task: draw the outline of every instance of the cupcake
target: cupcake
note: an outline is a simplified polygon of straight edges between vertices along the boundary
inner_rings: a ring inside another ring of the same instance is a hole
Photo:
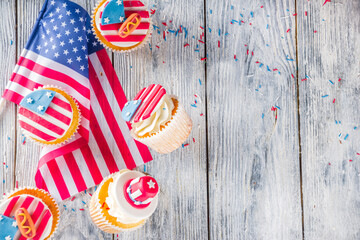
[[[51,145],[64,143],[65,141],[70,140],[77,130],[80,123],[80,112],[77,104],[72,97],[62,90],[56,87],[45,86],[37,89],[24,97],[20,103],[20,104],[18,121],[24,135],[37,142],[44,145]]]
[[[150,147],[156,151],[163,154],[172,152],[181,146],[183,142],[187,139],[192,129],[192,121],[179,101],[177,97],[166,94],[166,90],[160,85],[153,84],[148,87],[141,90],[133,100],[126,103],[122,111],[122,116],[124,120],[130,122],[132,127],[131,134],[136,140]]]
[[[118,233],[120,232],[134,230],[142,226],[145,222],[153,213],[156,209],[158,202],[158,197],[159,187],[155,179],[140,172],[127,170],[122,170],[111,175],[100,184],[97,190],[93,195],[90,202],[90,214],[93,221],[100,229],[108,233]]]
[[[98,39],[104,46],[113,51],[131,51],[143,45],[150,37],[150,15],[143,3],[136,0],[125,1],[119,0],[103,0],[98,3],[93,12],[92,21],[93,32]]]
[[[58,206],[54,200],[49,194],[42,190],[34,188],[24,188],[15,191],[7,196],[0,204],[0,239],[10,240],[27,239],[39,240],[48,239],[52,236],[58,227],[59,217],[59,211]]]

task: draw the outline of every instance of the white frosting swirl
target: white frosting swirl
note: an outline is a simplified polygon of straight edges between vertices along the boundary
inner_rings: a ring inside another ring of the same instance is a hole
[[[133,123],[132,126],[136,135],[141,136],[142,136],[148,133],[150,134],[155,133],[160,131],[160,127],[165,125],[168,121],[170,121],[172,116],[172,112],[174,108],[174,104],[173,101],[170,96],[166,94],[162,103],[160,107],[155,111],[154,111],[150,117],[142,121],[136,122],[138,123]]]

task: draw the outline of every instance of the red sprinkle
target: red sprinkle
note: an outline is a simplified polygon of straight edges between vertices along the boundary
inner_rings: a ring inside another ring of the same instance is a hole
[[[201,29],[205,29],[201,26],[200,27]]]
[[[197,40],[200,42],[204,44],[205,43],[201,40]]]
[[[234,55],[234,59],[236,59],[236,55]]]
[[[18,181],[16,181],[16,188],[18,188]]]
[[[249,55],[249,49],[247,49],[247,55]]]
[[[338,81],[339,81],[340,83],[341,79],[340,77]]]
[[[335,103],[335,97],[333,100],[333,103]]]
[[[263,8],[263,6],[259,7],[262,8]]]
[[[301,79],[301,81],[306,81],[308,79],[304,78],[306,79]]]
[[[201,61],[202,61],[206,60],[206,57],[202,58],[201,57]]]
[[[271,111],[275,111],[277,109],[273,106],[272,105]]]
[[[195,143],[195,138],[193,138],[193,142]]]
[[[190,46],[188,43],[183,46],[185,47]]]
[[[279,69],[274,68],[276,69],[273,69],[273,71],[277,71]]]
[[[292,78],[294,78],[294,76],[295,75],[291,74]]]
[[[200,114],[200,116],[203,116],[205,114]]]
[[[182,27],[180,25],[179,29],[179,33],[182,33]]]
[[[350,159],[349,162],[350,162],[354,161]]]
[[[75,198],[75,195],[71,200],[72,202]]]
[[[259,62],[260,61],[256,61],[257,65]]]
[[[84,211],[84,209],[79,209],[80,211]]]
[[[296,13],[294,14],[293,15],[293,16],[297,16],[297,13]]]
[[[317,33],[316,29],[314,32],[315,33]]]
[[[156,11],[157,10],[151,9],[150,10],[151,14],[154,14]]]
[[[328,164],[331,165],[331,163]]]
[[[289,28],[287,31],[287,34],[290,30]]]
[[[360,153],[357,153],[357,155],[360,155]]]
[[[160,47],[156,45],[157,49],[158,48]]]
[[[184,144],[184,147],[189,146],[189,144]]]
[[[101,207],[102,209],[104,207],[105,203],[106,202],[104,202]]]
[[[253,50],[252,53],[251,51],[252,55],[254,55]]]
[[[331,0],[325,0],[324,5],[323,3],[323,7],[327,2],[331,2]]]
[[[167,23],[166,22],[162,22],[163,25],[166,26],[167,26]]]
[[[307,16],[307,11],[305,11],[305,16]]]
[[[220,41],[218,41],[218,46],[220,49]]]

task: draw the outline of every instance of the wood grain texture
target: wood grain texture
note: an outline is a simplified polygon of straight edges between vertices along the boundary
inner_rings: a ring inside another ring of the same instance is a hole
[[[359,109],[360,101],[359,95],[360,91],[359,77],[360,71],[359,57],[360,53],[360,24],[359,20],[360,2],[355,0],[350,1],[332,1],[323,5],[323,1],[298,1],[298,38],[299,60],[299,79],[304,79],[306,75],[310,78],[306,81],[299,81],[300,93],[301,137],[302,149],[305,239],[360,239],[359,223],[360,219],[360,184],[359,179],[360,159],[358,155],[360,138],[359,129],[353,129],[359,126],[360,113]],[[306,10],[308,16],[304,15]]]
[[[294,1],[267,1],[263,3],[256,1],[228,1],[206,0],[207,22],[207,89],[208,107],[207,111],[209,155],[209,207],[211,239],[302,239],[302,227],[298,138],[296,92],[296,83],[291,76],[296,70],[294,62],[286,60],[286,56],[295,59],[295,34]]]
[[[74,201],[69,200],[59,203],[61,214],[61,219],[58,230],[54,236],[54,239],[61,239],[65,240],[72,239],[113,239],[113,235],[104,233],[93,224],[89,215],[87,206],[82,202],[84,201],[87,205],[90,199],[89,195],[81,193],[76,196]],[[22,144],[23,137],[20,132],[18,135],[17,148],[16,179],[19,183],[19,186],[35,186],[34,178],[39,159],[40,148],[37,144],[27,141],[26,144]],[[45,1],[29,0],[18,0],[18,43],[18,52],[20,54],[26,43],[43,4]],[[77,0],[79,1],[75,1],[90,12],[91,2],[87,1]],[[80,209],[84,209],[84,211],[78,210]]]
[[[16,126],[15,124],[16,108],[15,104],[7,102],[0,116],[0,162],[1,166],[0,175],[0,196],[9,191],[14,187],[15,152],[16,142]],[[14,2],[9,0],[7,1],[0,1],[0,9],[7,9],[7,11],[3,13],[2,21],[0,23],[0,61],[3,65],[0,69],[0,92],[2,94],[11,75],[13,66],[16,61],[16,38],[15,15],[16,11]]]
[[[152,23],[159,28],[160,33],[153,31],[150,41],[151,47],[147,44],[141,49],[128,54],[114,53],[114,66],[128,99],[133,98],[138,91],[152,83],[162,84],[166,88],[167,93],[177,95],[193,121],[193,129],[188,141],[190,145],[179,149],[168,155],[161,155],[152,151],[154,160],[146,165],[148,173],[155,177],[159,184],[161,190],[158,208],[142,229],[132,232],[118,234],[118,239],[208,239],[207,224],[206,159],[206,129],[205,118],[199,115],[205,112],[205,85],[200,85],[199,79],[204,82],[205,74],[204,63],[199,60],[204,56],[204,45],[198,46],[199,52],[194,51],[198,42],[199,37],[203,31],[199,26],[204,26],[203,2],[188,0],[179,1],[173,0],[163,1],[149,2],[148,7],[157,11],[152,16]],[[190,107],[196,98],[198,102],[197,107]],[[178,29],[182,24],[182,33],[172,33]],[[168,31],[165,42],[162,31]],[[188,31],[186,39],[184,27]],[[190,46],[184,47],[187,42]],[[198,95],[197,99],[194,94]]]

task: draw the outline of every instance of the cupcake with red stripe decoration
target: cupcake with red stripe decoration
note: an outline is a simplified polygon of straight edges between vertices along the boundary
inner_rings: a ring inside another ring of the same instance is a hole
[[[159,186],[154,178],[138,171],[122,170],[111,175],[100,184],[97,190],[93,195],[90,202],[90,215],[94,223],[102,230],[109,233],[117,233],[127,231],[134,230],[142,226],[149,217],[153,214],[157,207],[158,201]]]
[[[130,51],[142,46],[146,43],[150,36],[150,15],[145,6],[141,1],[135,0],[103,0],[98,3],[93,12],[92,23],[93,31],[98,39],[104,46],[113,51]]]
[[[80,122],[80,112],[77,104],[73,98],[64,91],[56,87],[48,86],[40,87],[24,97],[20,103],[20,106],[18,114],[18,121],[24,135],[37,142],[44,145],[54,145],[63,143],[71,139],[72,136],[77,132]]]
[[[131,134],[136,140],[150,147],[156,151],[163,154],[172,152],[181,146],[183,142],[187,139],[192,129],[192,122],[190,118],[176,96],[167,94],[165,89],[160,85],[153,84],[141,90],[132,101],[127,102],[122,110],[122,116],[124,120],[130,122],[132,127]]]
[[[42,190],[34,188],[22,188],[24,189],[19,189],[8,195],[0,203],[0,239],[11,240],[23,240],[27,239],[40,240],[49,239],[57,229],[59,221],[59,210],[58,206],[54,200],[49,194]]]

